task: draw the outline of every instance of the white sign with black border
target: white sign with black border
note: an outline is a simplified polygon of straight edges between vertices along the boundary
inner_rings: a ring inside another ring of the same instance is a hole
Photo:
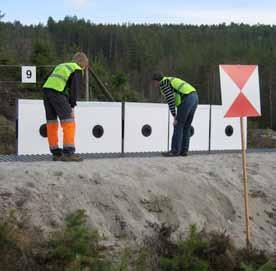
[[[36,83],[36,66],[22,66],[21,74],[22,76],[21,75],[22,81],[22,83]]]

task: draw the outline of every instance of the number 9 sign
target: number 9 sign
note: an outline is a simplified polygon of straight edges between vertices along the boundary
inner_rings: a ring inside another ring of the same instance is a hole
[[[21,74],[22,82],[23,83],[36,83],[36,67],[34,66],[22,66]]]

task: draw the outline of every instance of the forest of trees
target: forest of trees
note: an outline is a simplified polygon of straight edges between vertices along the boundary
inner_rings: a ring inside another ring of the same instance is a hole
[[[18,89],[23,91],[28,86],[17,83],[13,85],[5,81],[20,81],[20,69],[2,67],[1,65],[35,65],[39,66],[52,65],[69,60],[74,52],[82,50],[89,56],[92,67],[112,93],[116,100],[137,101],[147,101],[160,102],[160,94],[153,87],[150,79],[153,71],[161,70],[167,75],[180,77],[196,86],[199,92],[201,104],[221,104],[218,64],[258,64],[259,68],[261,92],[262,116],[258,121],[258,126],[264,128],[270,127],[276,129],[276,26],[236,24],[205,25],[197,26],[192,25],[130,24],[113,25],[95,24],[85,20],[67,16],[62,21],[56,21],[50,16],[46,25],[41,24],[26,26],[17,21],[10,23],[0,21],[0,93],[18,93]],[[92,81],[92,99],[105,99],[102,93]],[[42,67],[38,72],[38,81],[42,81],[48,70]],[[39,92],[40,85],[31,86],[33,92]],[[9,115],[6,111],[0,113]],[[4,101],[1,98],[1,106]],[[1,17],[5,15],[0,12]]]

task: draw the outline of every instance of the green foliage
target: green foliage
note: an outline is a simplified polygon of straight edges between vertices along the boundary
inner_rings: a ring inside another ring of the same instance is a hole
[[[5,50],[0,48],[0,63],[3,65],[13,65],[17,63],[15,57],[10,50],[6,49]],[[8,75],[8,72],[4,70],[2,72],[6,73],[3,75],[5,76],[1,75],[1,78],[6,78],[7,81],[7,78],[15,78],[17,77],[17,73],[14,71],[13,70],[12,74]]]
[[[195,225],[191,226],[187,238],[179,241],[175,245],[171,240],[172,229],[161,225],[156,236],[144,246],[133,249],[127,248],[112,255],[100,244],[101,239],[97,231],[90,231],[86,226],[86,215],[84,210],[78,210],[66,217],[64,228],[53,233],[48,241],[38,236],[35,231],[31,233],[25,225],[26,221],[20,221],[13,209],[7,216],[1,218],[0,227],[0,270],[11,271],[28,271],[32,270],[47,271],[152,271],[158,270],[163,271],[241,271],[274,271],[276,267],[276,262],[268,258],[264,253],[254,249],[248,250],[244,249],[238,250],[231,246],[229,237],[223,233],[214,233],[198,232]],[[157,265],[151,260],[154,255]],[[228,259],[225,255],[233,253]]]
[[[241,249],[237,251],[236,256],[236,260],[237,264],[236,265],[241,267],[242,268],[250,268],[254,270],[254,271],[257,270],[268,262],[269,262],[269,258],[266,254],[265,251],[263,251],[253,248],[249,248],[251,249]]]
[[[54,51],[53,46],[49,43],[51,42],[47,41],[36,40],[33,44],[32,53],[30,57],[30,60],[32,64],[37,66],[52,65],[56,62],[54,56]],[[49,73],[49,68],[47,67],[39,67],[37,70],[37,80],[40,81],[44,81]]]
[[[175,271],[194,270],[198,271],[202,270],[215,271],[242,271],[244,267],[248,271],[258,271],[261,267],[270,268],[273,266],[273,262],[270,263],[268,258],[264,252],[253,248],[249,250],[245,249],[237,249],[232,243],[229,236],[224,232],[212,232],[208,233],[203,230],[198,232],[195,225],[192,225],[186,239],[178,241],[175,247],[173,245],[170,237],[171,231],[166,232],[169,233],[164,235],[166,241],[160,238],[161,242],[157,239],[153,246],[151,241],[148,246],[151,255],[156,255],[156,246],[159,252],[157,255],[160,260],[159,264],[153,265],[155,269],[165,271]],[[163,248],[165,243],[166,249]]]
[[[66,217],[65,222],[65,227],[63,230],[53,233],[49,242],[49,250],[48,257],[50,261],[55,261],[65,268],[66,271],[80,271],[85,269],[92,270],[103,271],[108,269],[110,265],[104,258],[101,252],[101,247],[99,243],[100,239],[99,235],[97,231],[89,231],[86,226],[86,215],[84,210],[79,210],[74,213]]]
[[[146,271],[148,267],[149,263],[148,265],[148,260],[150,252],[146,249],[142,248],[139,252],[138,255],[137,259],[136,259],[134,264],[135,268],[135,271]]]
[[[128,271],[129,265],[131,254],[130,250],[128,249],[124,249],[121,255],[119,262],[113,265],[113,271]]]
[[[11,271],[19,271],[19,265],[22,270],[26,267],[31,265],[32,253],[32,249],[34,245],[31,241],[32,238],[35,239],[36,234],[34,231],[33,236],[27,231],[25,227],[25,223],[24,219],[18,217],[18,213],[16,213],[16,210],[11,210],[8,214],[0,218],[0,270]],[[24,263],[24,268],[22,264],[22,263]]]
[[[54,60],[53,49],[49,42],[43,42],[39,40],[36,40],[33,44],[33,51],[31,56],[30,59],[32,63],[32,64],[40,66],[41,65],[48,65],[53,64],[55,59]]]
[[[106,67],[102,61],[98,58],[95,58],[95,59],[93,62],[92,68],[108,90],[109,90],[110,86],[109,81],[109,76]],[[105,95],[101,89],[94,79],[92,79],[92,95],[90,95],[92,100],[105,100],[107,99]]]
[[[259,64],[262,116],[256,120],[258,128],[269,127],[276,130],[276,96],[273,91],[276,86],[276,45],[275,26],[264,25],[226,24],[207,26],[152,24],[139,25],[135,24],[111,25],[94,24],[89,21],[79,19],[75,16],[66,16],[64,20],[56,21],[50,16],[46,25],[24,26],[19,22],[9,23],[0,22],[0,64],[17,64],[52,65],[68,60],[77,49],[86,52],[92,61],[92,67],[117,100],[128,101],[143,101],[158,102],[159,98],[150,83],[150,76],[153,70],[161,70],[167,75],[178,76],[191,83],[198,89],[201,104],[221,104],[220,85],[218,69],[218,65],[223,63],[254,64]],[[101,90],[95,85],[95,81],[91,80],[93,100],[107,100]],[[18,81],[18,72],[1,71],[1,76]],[[46,69],[40,69],[37,74],[40,81],[47,75]]]
[[[113,96],[114,96],[116,100],[123,101],[142,101],[143,99],[139,93],[132,89],[131,89],[128,81],[128,77],[124,72],[120,71],[118,72],[117,72],[111,76],[111,85]]]
[[[128,82],[128,79],[126,74],[122,72],[118,72],[114,74],[111,78],[112,88],[123,89],[127,86]]]
[[[128,78],[126,74],[120,71],[117,72],[111,76],[111,84],[112,94],[115,98],[116,100],[120,101],[124,101],[125,99],[126,92],[128,91]]]
[[[257,271],[275,271],[276,269],[276,261],[268,261],[267,263],[260,267],[261,268]]]
[[[179,242],[177,248],[177,254],[170,258],[165,257],[161,259],[160,263],[161,269],[163,271],[208,271],[208,262],[199,256],[203,254],[207,247],[207,242],[203,241],[200,237],[195,225],[192,225],[190,228],[189,234],[186,240]]]
[[[207,241],[208,245],[208,246],[203,256],[208,262],[209,264],[209,269],[210,271],[221,270],[227,271],[234,270],[236,265],[235,258],[236,249],[231,242],[230,237],[224,232],[213,232],[207,233],[203,231],[201,234],[203,239]]]
[[[241,265],[242,270],[245,271],[254,271],[257,270],[252,267],[248,265],[245,265],[243,262]]]
[[[241,265],[242,270],[245,271],[275,271],[276,269],[276,261],[272,262],[274,261],[269,261],[263,265],[259,268],[257,269],[251,266],[252,265],[247,265],[243,263]]]

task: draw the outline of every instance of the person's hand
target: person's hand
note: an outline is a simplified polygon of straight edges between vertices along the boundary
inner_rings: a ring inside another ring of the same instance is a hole
[[[173,126],[174,126],[178,125],[177,124],[176,116],[174,117]]]

